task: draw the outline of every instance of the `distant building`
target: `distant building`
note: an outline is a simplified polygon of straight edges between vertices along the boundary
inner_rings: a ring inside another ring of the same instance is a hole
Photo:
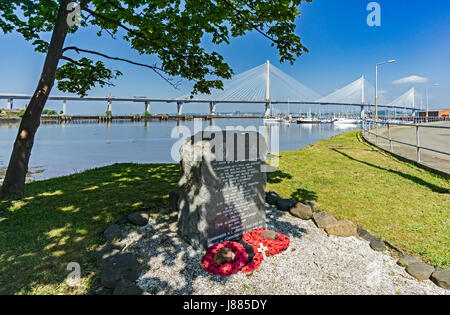
[[[450,116],[450,109],[442,109],[438,110],[432,109],[433,110],[428,110],[428,116],[432,118],[449,118]],[[419,117],[426,117],[426,111],[420,111],[419,113]]]
[[[17,108],[9,109],[1,108],[0,111],[0,113],[4,114],[9,113],[17,114],[17,113],[21,110]]]

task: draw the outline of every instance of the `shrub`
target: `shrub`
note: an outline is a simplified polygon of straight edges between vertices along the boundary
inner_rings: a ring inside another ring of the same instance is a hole
[[[42,112],[43,115],[57,115],[57,112],[54,110],[44,109]]]

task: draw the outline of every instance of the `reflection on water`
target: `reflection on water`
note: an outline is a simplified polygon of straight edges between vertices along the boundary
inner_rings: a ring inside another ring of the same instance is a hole
[[[186,126],[192,133],[194,129],[194,121],[163,121],[156,120],[139,122],[117,121],[105,123],[99,123],[91,121],[77,121],[67,124],[49,124],[43,123],[38,130],[30,161],[31,178],[36,180],[69,174],[91,168],[124,162],[145,163],[174,163],[171,157],[171,147],[180,139],[171,137],[172,129],[176,127]],[[360,129],[360,125],[304,124],[279,124],[279,147],[280,151],[296,150],[322,139],[328,138],[345,131]],[[1,170],[6,167],[11,153],[13,143],[17,134],[18,124],[0,124],[0,178],[3,177]],[[228,126],[241,126],[245,128],[252,126],[259,130],[260,126],[264,126],[262,119],[236,119],[215,119],[207,121],[201,121],[203,128],[213,125],[224,129]],[[266,137],[270,134],[275,125],[265,125]]]

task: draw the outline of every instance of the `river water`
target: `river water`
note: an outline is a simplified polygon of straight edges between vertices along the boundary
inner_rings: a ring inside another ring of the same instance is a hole
[[[279,151],[289,151],[299,149],[322,139],[328,138],[343,132],[360,129],[361,125],[305,124],[264,124],[262,119],[233,118],[231,119],[216,119],[212,121],[164,121],[154,120],[143,122],[115,121],[110,123],[76,122],[65,124],[42,123],[38,130],[30,161],[29,180],[40,180],[79,172],[87,169],[124,162],[145,163],[178,163],[171,155],[172,147],[182,138],[180,125],[185,127],[192,132],[201,124],[203,128],[212,125],[221,128],[240,126],[247,128],[252,125],[266,137],[278,132],[279,146]],[[17,123],[0,124],[0,171],[0,181],[2,180],[4,172],[9,160],[14,140],[17,134],[18,127]],[[176,134],[179,138],[172,138],[172,133]]]

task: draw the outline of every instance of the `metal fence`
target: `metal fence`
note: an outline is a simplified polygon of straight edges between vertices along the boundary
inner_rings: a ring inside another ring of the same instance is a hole
[[[446,155],[450,155],[450,152],[443,151],[427,147],[422,145],[420,141],[420,128],[430,128],[445,129],[450,131],[450,126],[430,125],[419,124],[405,123],[395,123],[387,121],[373,120],[367,119],[363,121],[363,135],[369,140],[370,140],[369,136],[371,135],[375,137],[375,144],[378,146],[379,139],[383,139],[388,141],[389,143],[390,152],[394,153],[393,143],[397,143],[405,145],[416,148],[417,153],[417,157],[416,161],[420,163],[421,161],[421,151],[424,150],[430,151]],[[408,127],[415,128],[416,139],[415,143],[410,143],[398,140],[392,138],[391,133],[391,126],[403,126]],[[379,133],[380,128],[387,128],[387,137]]]

